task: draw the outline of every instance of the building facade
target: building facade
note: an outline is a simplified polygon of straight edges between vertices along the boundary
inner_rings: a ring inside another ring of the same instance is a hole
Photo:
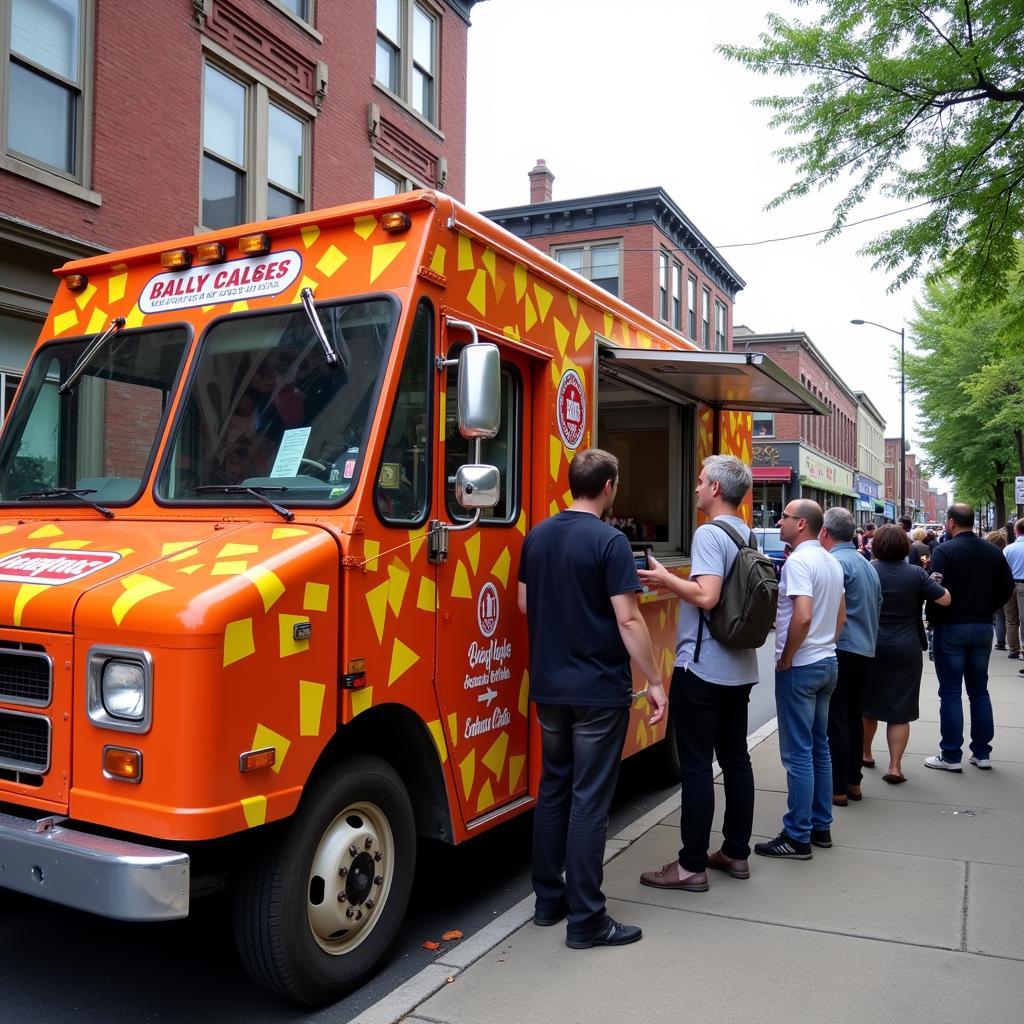
[[[885,422],[881,415],[865,393],[857,390],[854,394],[858,402],[856,435],[857,439],[857,464],[854,479],[854,488],[858,494],[855,517],[862,526],[868,522],[881,523],[886,515],[884,495],[885,447],[884,440]]]
[[[854,487],[857,464],[857,428],[858,400],[803,331],[759,334],[740,324],[734,329],[734,351],[763,352],[829,408],[829,415],[823,416],[786,413],[753,413],[753,470],[755,485],[755,525],[774,526],[787,502],[799,497],[816,501],[824,508],[841,505],[853,513],[860,494]]]
[[[935,515],[930,515],[930,504],[928,498],[929,482],[923,468],[919,463],[917,454],[909,451],[909,443],[905,450],[905,467],[904,474],[906,493],[902,497],[900,493],[901,482],[899,470],[899,458],[900,438],[885,438],[885,495],[887,505],[891,503],[896,517],[904,511],[915,523],[941,521],[940,516],[945,512],[946,504],[937,495],[935,505]]]
[[[484,211],[484,215],[631,305],[667,325],[702,349],[727,352],[731,347],[733,302],[745,283],[662,188],[655,188],[565,200],[553,199],[554,175],[542,159],[530,172],[530,204]]]
[[[440,187],[461,199],[465,180],[466,56],[472,0],[168,0],[125,3],[115,0],[64,0],[42,3],[0,0],[0,38],[4,62],[0,88],[0,407],[2,416],[54,291],[53,268],[69,260],[151,241],[421,187]]]

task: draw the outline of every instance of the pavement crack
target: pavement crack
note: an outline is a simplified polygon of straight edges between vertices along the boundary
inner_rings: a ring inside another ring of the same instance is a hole
[[[968,910],[969,891],[970,869],[971,865],[970,861],[965,861],[964,879],[962,909],[961,934],[961,949],[966,952],[967,948]]]

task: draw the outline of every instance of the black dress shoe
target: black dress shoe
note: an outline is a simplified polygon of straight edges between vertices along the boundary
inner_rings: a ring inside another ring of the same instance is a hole
[[[533,918],[533,923],[538,926],[547,927],[555,925],[559,923],[567,917],[567,909],[536,909]]]
[[[619,946],[636,942],[642,938],[642,931],[640,927],[621,924],[609,918],[606,930],[597,936],[589,939],[582,939],[567,937],[566,944],[570,949],[585,949],[597,946]]]

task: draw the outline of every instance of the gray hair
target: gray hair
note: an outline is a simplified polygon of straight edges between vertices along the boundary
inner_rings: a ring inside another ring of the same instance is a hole
[[[828,530],[829,535],[837,542],[843,543],[852,541],[855,531],[855,524],[852,514],[846,509],[842,507],[831,507],[824,512],[823,521],[824,528]]]
[[[704,459],[703,464],[708,482],[719,482],[722,498],[728,505],[739,506],[752,487],[753,481],[751,469],[734,455],[711,455]]]

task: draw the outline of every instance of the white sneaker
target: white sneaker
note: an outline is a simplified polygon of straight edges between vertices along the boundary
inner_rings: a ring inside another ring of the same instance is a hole
[[[992,766],[992,761],[988,758],[978,758],[973,755],[969,757],[969,762],[973,765],[982,770],[991,770]]]
[[[944,760],[940,752],[940,754],[927,758],[924,762],[926,767],[956,773],[962,773],[962,766],[958,763],[955,764]]]

